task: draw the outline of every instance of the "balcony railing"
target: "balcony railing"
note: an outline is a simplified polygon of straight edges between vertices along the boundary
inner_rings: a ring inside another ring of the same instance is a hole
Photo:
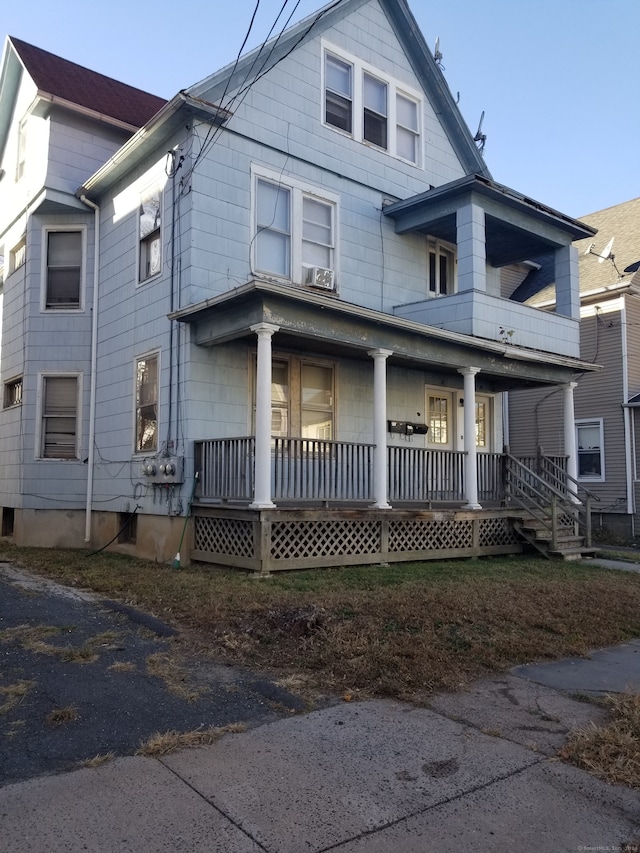
[[[271,454],[271,497],[276,502],[373,502],[373,444],[365,444],[296,438],[273,438]],[[393,503],[412,503],[428,505],[432,502],[464,502],[464,452],[392,446],[387,449],[389,500]],[[253,500],[255,442],[253,437],[202,440],[195,442],[195,465],[200,474],[197,497],[204,500],[247,502]],[[479,500],[487,502],[501,502],[504,498],[503,454],[479,453],[477,459]]]

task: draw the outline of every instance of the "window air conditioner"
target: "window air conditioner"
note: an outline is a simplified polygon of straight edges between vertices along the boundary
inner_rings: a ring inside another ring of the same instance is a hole
[[[309,267],[305,269],[305,284],[329,290],[334,290],[334,271],[330,269],[318,267]]]

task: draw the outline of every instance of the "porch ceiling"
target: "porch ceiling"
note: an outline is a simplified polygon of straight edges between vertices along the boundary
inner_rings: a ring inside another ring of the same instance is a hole
[[[498,267],[536,257],[568,244],[577,239],[592,236],[595,232],[588,226],[480,176],[472,175],[388,206],[384,210],[384,214],[394,220],[397,233],[420,232],[453,244],[457,243],[456,215],[459,209],[472,202],[482,208],[485,213],[487,259],[492,266]]]
[[[232,291],[175,312],[168,317],[193,325],[193,342],[202,346],[212,346],[246,338],[255,343],[256,337],[251,327],[260,323],[268,323],[277,327],[273,342],[275,348],[311,351],[329,356],[369,359],[368,351],[380,348],[392,351],[389,363],[455,375],[460,368],[474,366],[480,368],[484,380],[491,381],[495,391],[516,387],[552,384],[571,381],[578,370],[593,370],[593,366],[575,359],[538,352],[432,327],[344,302],[332,296],[305,289],[268,282],[253,281]]]

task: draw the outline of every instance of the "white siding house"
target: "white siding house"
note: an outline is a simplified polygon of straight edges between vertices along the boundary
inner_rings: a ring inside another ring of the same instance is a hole
[[[16,85],[11,108],[0,105],[4,176],[0,186],[15,207],[2,226],[6,274],[2,361],[5,403],[0,423],[3,532],[24,543],[118,548],[166,562],[176,553],[254,570],[518,550],[521,546],[505,507],[503,401],[506,390],[564,387],[564,422],[571,418],[570,389],[574,375],[591,367],[580,361],[577,259],[573,241],[593,236],[593,229],[494,182],[404,0],[346,0],[304,20],[277,40],[179,94],[144,118],[140,130],[115,141],[113,126],[93,128],[86,160],[70,153],[84,146],[92,117],[61,112],[40,152],[32,178],[65,195],[35,208],[15,199],[23,114],[33,96],[27,79]],[[552,313],[509,299],[539,255],[551,256],[557,301]],[[27,259],[24,270],[12,271],[11,252],[26,233]],[[70,267],[80,266],[80,290],[65,284]],[[575,468],[575,449],[567,447],[569,475]],[[16,50],[7,42],[4,73]]]

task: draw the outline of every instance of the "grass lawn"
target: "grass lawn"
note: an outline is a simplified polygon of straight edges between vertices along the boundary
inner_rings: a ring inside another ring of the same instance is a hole
[[[62,582],[143,608],[180,629],[181,642],[222,659],[267,671],[283,683],[311,697],[321,694],[394,697],[424,704],[434,690],[455,689],[476,677],[529,661],[585,654],[588,650],[640,636],[640,574],[604,570],[581,562],[556,562],[521,556],[332,569],[285,573],[259,580],[242,573],[200,565],[179,569],[105,552],[89,557],[84,552],[17,548],[2,544],[0,557]]]
[[[468,560],[415,563],[282,573],[266,579],[197,564],[180,570],[105,552],[91,556],[81,552],[18,548],[0,542],[0,558],[48,577],[144,609],[179,629],[175,658],[190,651],[265,671],[280,684],[307,697],[312,702],[323,695],[342,695],[346,700],[381,695],[424,704],[435,690],[456,689],[482,675],[503,671],[518,663],[586,654],[589,650],[640,636],[640,573],[610,571],[584,562],[554,562],[522,556]],[[640,788],[640,696],[609,697],[610,723],[573,733],[560,755],[613,783]],[[173,737],[146,745],[147,754],[163,753],[193,742],[194,733],[169,733]],[[0,693],[0,710],[20,698]],[[195,733],[198,738],[218,738],[219,730]],[[167,665],[179,666],[172,656]]]

